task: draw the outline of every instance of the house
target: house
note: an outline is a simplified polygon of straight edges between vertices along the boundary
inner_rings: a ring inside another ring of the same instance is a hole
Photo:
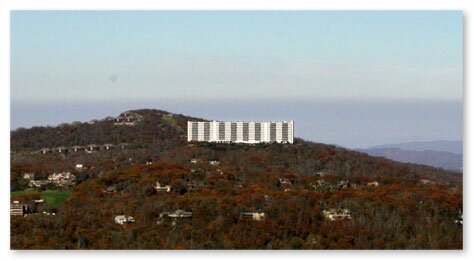
[[[328,182],[327,182],[324,180],[318,180],[316,186],[313,185],[316,190],[331,190],[333,189],[332,185]]]
[[[179,209],[173,212],[163,212],[159,214],[159,217],[164,219],[167,218],[177,219],[186,218],[192,218],[192,212],[188,211],[184,211],[184,210]]]
[[[141,163],[147,165],[152,165],[153,164],[153,160],[149,158],[142,160]]]
[[[265,219],[265,213],[263,211],[259,210],[260,211],[247,211],[241,212],[241,216],[245,218],[252,218],[252,220],[259,221],[261,221]]]
[[[117,186],[115,185],[110,185],[112,186],[108,186],[105,191],[104,189],[102,192],[105,193],[115,193],[119,190],[117,190]]]
[[[41,188],[41,187],[46,185],[50,183],[51,182],[49,182],[45,180],[30,180],[28,184],[29,187],[36,188]]]
[[[155,186],[153,187],[155,188],[157,192],[166,191],[164,192],[169,192],[171,191],[171,187],[170,185],[162,186],[161,186],[160,182],[157,181]]]
[[[379,182],[375,181],[373,182],[369,182],[368,181],[367,186],[371,186],[378,187],[379,186]]]
[[[89,120],[88,124],[95,124],[99,122],[99,121],[95,119],[90,121]]]
[[[199,159],[194,158],[190,160],[190,163],[193,164],[201,163],[203,161]]]
[[[82,151],[85,149],[83,146],[76,146],[78,145],[71,147],[71,151],[73,152],[77,152]]]
[[[89,153],[93,152],[97,152],[100,148],[98,145],[94,144],[89,144],[91,145],[86,146],[86,151]]]
[[[129,126],[133,126],[141,121],[143,118],[144,117],[139,114],[134,112],[129,111],[122,113],[116,118],[115,119],[114,125]]]
[[[53,182],[66,179],[70,179],[75,176],[69,172],[64,172],[60,173],[54,173],[48,176],[48,180],[52,182]]]
[[[55,147],[54,152],[59,153],[67,153],[68,151],[68,149],[66,147],[62,146],[56,148]]]
[[[115,147],[114,146],[113,144],[104,144],[102,147],[102,149],[107,150],[111,150]]]
[[[421,179],[418,181],[424,185],[432,185],[437,183],[431,180],[425,179]]]
[[[220,164],[221,163],[217,160],[211,160],[208,162],[210,165],[214,165],[215,166]]]
[[[75,168],[77,171],[81,171],[84,170],[84,165],[82,164],[76,164]]]
[[[40,153],[45,154],[53,153],[51,152],[53,151],[49,148],[42,148],[41,150],[40,148]]]
[[[338,190],[339,189],[352,188],[354,189],[357,188],[357,185],[349,182],[348,180],[344,180],[340,181],[337,185]]]
[[[27,205],[23,204],[19,204],[21,203],[18,201],[13,201],[10,206],[10,215],[13,216],[22,216],[26,214],[28,209]]]
[[[63,172],[61,173],[54,173],[50,175],[49,174],[48,180],[49,182],[54,184],[59,187],[71,187],[75,185],[75,179],[76,179],[75,175],[74,175],[69,172]]]
[[[326,219],[330,221],[345,220],[350,220],[351,218],[351,214],[349,210],[347,209],[339,209],[334,208],[327,210],[323,210],[323,212],[322,213],[325,218]]]
[[[322,177],[327,173],[323,170],[316,169],[315,171],[314,169],[314,175],[320,177]]]
[[[286,178],[279,178],[279,185],[282,186],[291,186],[292,184],[290,180]]]
[[[135,221],[133,217],[132,216],[128,216],[128,217],[124,215],[119,215],[115,217],[115,223],[122,225],[131,223],[135,223]]]
[[[455,219],[454,223],[458,225],[461,225],[462,227],[463,223],[463,215],[461,211],[459,211],[459,215],[457,219]]]
[[[23,179],[30,180],[34,180],[35,178],[35,173],[24,173],[23,178]]]

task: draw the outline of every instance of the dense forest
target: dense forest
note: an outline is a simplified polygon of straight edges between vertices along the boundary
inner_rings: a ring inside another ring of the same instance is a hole
[[[462,215],[462,174],[421,165],[404,164],[333,146],[296,139],[294,144],[260,144],[256,145],[186,143],[186,122],[195,118],[154,110],[136,110],[144,119],[134,126],[114,126],[112,122],[100,121],[93,123],[66,124],[56,127],[37,127],[11,131],[11,191],[28,190],[28,183],[24,178],[24,173],[35,173],[40,177],[54,172],[69,171],[77,176],[77,183],[69,197],[60,206],[50,206],[46,203],[40,207],[56,215],[11,216],[11,248],[16,249],[463,249],[463,227],[458,221]],[[42,154],[38,152],[40,148],[109,143],[116,144],[127,142],[130,147],[92,153],[76,152]],[[352,217],[331,221],[322,213],[329,209],[347,209]],[[41,198],[41,190],[49,188],[40,188],[35,191],[12,196],[12,200],[26,201]],[[163,218],[163,213],[169,213],[177,210],[192,212],[191,218]],[[134,222],[121,225],[113,221],[118,215],[133,216]],[[265,213],[261,221],[242,215],[249,212]],[[170,191],[156,190],[155,183],[170,186]],[[80,163],[87,167],[79,172],[74,166]]]

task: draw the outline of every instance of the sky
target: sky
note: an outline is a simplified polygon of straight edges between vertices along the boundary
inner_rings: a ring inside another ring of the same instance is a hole
[[[118,105],[165,107],[198,116],[219,118],[252,119],[281,116],[258,110],[258,103],[273,104],[263,108],[278,111],[281,107],[293,112],[287,116],[299,117],[304,126],[313,119],[332,121],[316,117],[321,114],[332,115],[333,123],[323,123],[332,128],[347,128],[352,126],[335,124],[357,111],[372,111],[364,117],[359,114],[354,115],[370,134],[371,120],[378,117],[388,122],[402,121],[397,128],[380,137],[380,141],[403,142],[424,139],[462,139],[463,59],[463,13],[459,11],[256,11],[248,12],[222,11],[12,11],[11,16],[11,93],[12,113],[11,128],[51,124],[77,116],[77,112],[70,115],[61,114],[61,107],[46,107],[52,104],[82,104],[100,110],[92,115],[114,113]],[[350,146],[357,146],[375,143],[368,138],[343,133],[321,141]],[[424,117],[403,123],[404,104],[412,103],[413,115],[429,115],[438,120],[426,121],[426,134],[419,136],[420,128],[413,122],[424,123]],[[32,119],[31,110],[49,112],[42,122]],[[311,134],[311,127],[301,130],[301,135],[316,141],[322,135]],[[444,125],[456,125],[445,131]],[[426,104],[438,104],[438,106],[422,106]],[[455,103],[454,110],[446,110]],[[249,111],[240,109],[243,104]]]

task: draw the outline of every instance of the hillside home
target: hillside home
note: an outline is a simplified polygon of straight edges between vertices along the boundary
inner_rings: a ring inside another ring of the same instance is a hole
[[[76,164],[75,169],[77,170],[75,171],[80,171],[84,170],[84,165],[82,164]]]
[[[112,144],[104,144],[102,147],[103,150],[110,150],[114,149],[115,146]]]
[[[53,151],[49,148],[42,148],[41,150],[40,148],[40,153],[45,154],[53,153],[51,152]]]
[[[379,182],[375,181],[373,182],[368,182],[367,185],[368,186],[378,187],[379,186]]]
[[[115,223],[122,225],[126,224],[135,223],[135,221],[133,217],[132,216],[128,216],[128,217],[124,215],[119,215],[115,217]]]
[[[90,124],[95,124],[99,122],[98,120],[94,119],[95,120],[91,120],[87,123]]]
[[[34,188],[40,188],[50,183],[46,180],[30,180],[28,184],[29,187]]]
[[[261,221],[265,219],[265,213],[263,211],[259,210],[260,211],[247,211],[241,212],[241,216],[244,218],[252,218],[252,220],[259,221]]]
[[[437,183],[431,180],[425,179],[421,179],[418,181],[424,185],[432,185]]]
[[[23,179],[30,180],[34,180],[35,178],[35,173],[24,173],[23,178]]]
[[[319,190],[331,190],[333,189],[332,185],[328,182],[327,182],[324,180],[318,180],[317,182],[316,189]]]
[[[22,216],[26,214],[28,209],[27,205],[23,204],[19,204],[21,203],[18,201],[13,201],[10,206],[10,215],[13,216]]]
[[[71,172],[64,172],[60,173],[54,173],[50,175],[49,174],[48,181],[50,182],[56,185],[56,186],[65,188],[74,186],[75,184],[75,179],[76,179],[75,175],[70,173]]]
[[[190,160],[190,163],[193,164],[197,164],[202,162],[202,160],[194,158]]]
[[[279,178],[279,185],[282,186],[287,186],[287,187],[292,185],[291,181],[289,179],[285,178]]]
[[[171,187],[170,185],[162,186],[161,186],[160,182],[157,181],[155,186],[153,187],[155,188],[157,192],[169,192],[171,191]]]
[[[357,187],[357,185],[348,181],[349,180],[344,180],[340,181],[337,185],[337,188],[340,189],[351,188],[356,189]]]
[[[116,193],[118,190],[116,185],[110,185],[112,186],[108,186],[105,191],[104,189],[102,192],[104,193],[113,194],[111,193]]]
[[[211,160],[208,162],[210,165],[214,165],[215,166],[220,164],[221,163],[217,160]]]
[[[186,218],[192,218],[192,212],[188,211],[184,211],[184,210],[179,209],[173,212],[163,212],[159,214],[159,217],[164,219],[167,218],[177,219]]]
[[[98,145],[94,144],[89,144],[91,145],[86,146],[86,151],[89,153],[93,152],[97,152],[100,148]]]
[[[73,152],[77,152],[85,150],[86,149],[82,146],[76,146],[78,145],[71,147],[71,151]]]
[[[54,152],[59,153],[67,153],[68,151],[68,149],[66,147],[62,146],[56,148],[55,147]]]
[[[463,216],[462,212],[460,212],[458,217],[459,218],[455,219],[454,223],[458,225],[461,225],[462,227],[463,223]]]
[[[323,170],[316,169],[315,171],[314,169],[314,175],[320,177],[322,177],[327,173]]]
[[[143,118],[140,114],[133,112],[128,111],[121,114],[115,119],[114,125],[129,126],[133,126],[140,122]]]
[[[347,209],[338,209],[332,208],[334,209],[323,210],[323,212],[322,213],[325,218],[326,219],[330,221],[345,220],[350,220],[351,218],[351,214],[349,210]]]

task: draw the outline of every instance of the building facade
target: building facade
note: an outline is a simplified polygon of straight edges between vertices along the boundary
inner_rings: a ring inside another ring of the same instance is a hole
[[[225,122],[221,121],[203,122],[188,121],[187,127],[188,129],[188,142],[193,141],[216,142],[252,143],[269,143],[273,142],[282,143],[293,143],[294,139],[294,125],[293,121],[263,122]]]

